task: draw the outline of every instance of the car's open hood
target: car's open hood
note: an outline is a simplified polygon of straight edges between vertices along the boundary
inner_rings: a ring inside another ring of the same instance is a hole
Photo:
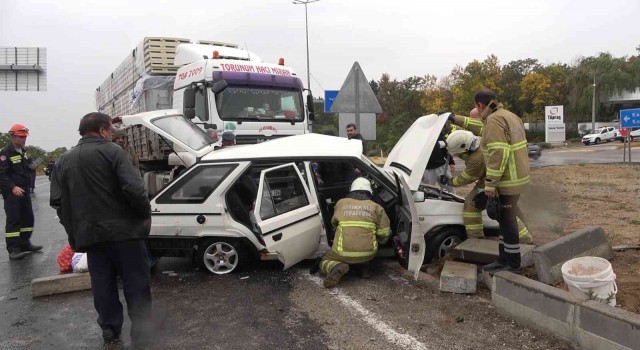
[[[178,152],[185,151],[193,155],[198,159],[213,150],[212,140],[206,134],[202,129],[183,116],[178,110],[160,110],[121,117],[123,125],[127,126],[136,125],[143,125],[173,143],[174,150]]]
[[[425,116],[418,118],[404,134],[394,147],[387,158],[383,168],[387,171],[397,169],[405,178],[411,191],[417,191],[423,174],[431,154],[437,142],[439,136],[447,120],[449,113],[438,115],[434,114]]]

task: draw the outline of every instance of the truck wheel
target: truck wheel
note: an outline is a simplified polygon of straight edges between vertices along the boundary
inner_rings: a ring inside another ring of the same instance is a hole
[[[596,138],[594,143],[597,145],[601,142],[600,138]]]
[[[203,241],[198,248],[197,255],[197,263],[211,273],[219,275],[226,274],[237,271],[248,261],[248,255],[245,249],[240,242],[231,239],[217,238],[211,238]]]
[[[452,227],[448,227],[427,240],[427,245],[425,255],[423,262],[425,264],[430,263],[437,259],[441,259],[445,257],[450,249],[465,240],[466,236],[463,229]]]

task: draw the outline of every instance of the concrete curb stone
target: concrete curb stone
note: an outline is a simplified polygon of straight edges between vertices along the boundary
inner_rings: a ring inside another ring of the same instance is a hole
[[[578,297],[568,292],[525,277],[506,272],[500,272],[495,274],[493,279],[492,300],[499,312],[518,321],[559,337],[573,343],[582,349],[630,349],[637,348],[640,343],[640,315],[616,308],[582,297]]]
[[[613,251],[606,237],[602,228],[598,226],[589,226],[539,247],[533,249],[533,257],[539,281],[548,284],[555,284],[563,280],[561,271],[561,267],[563,263],[571,259],[584,256],[594,256],[609,259],[613,258]]]
[[[440,275],[439,289],[443,292],[447,292],[463,294],[472,294],[476,292],[477,288],[477,279],[478,275],[477,270],[477,265],[452,261],[446,261]]]
[[[51,276],[33,279],[31,284],[32,290],[32,296],[35,297],[64,293],[83,290],[91,289],[91,280],[89,272],[85,273],[73,273]]]

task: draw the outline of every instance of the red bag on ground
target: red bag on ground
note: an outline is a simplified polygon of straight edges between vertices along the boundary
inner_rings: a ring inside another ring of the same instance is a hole
[[[74,252],[68,243],[61,251],[58,255],[57,260],[58,263],[60,268],[60,272],[71,272],[72,270],[72,260],[74,253]]]

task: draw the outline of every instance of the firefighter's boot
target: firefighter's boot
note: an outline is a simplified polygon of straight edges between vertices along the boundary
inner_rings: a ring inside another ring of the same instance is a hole
[[[323,280],[323,284],[325,288],[332,288],[336,286],[339,281],[349,270],[349,265],[344,263],[340,263],[333,267],[333,268],[327,275]]]

